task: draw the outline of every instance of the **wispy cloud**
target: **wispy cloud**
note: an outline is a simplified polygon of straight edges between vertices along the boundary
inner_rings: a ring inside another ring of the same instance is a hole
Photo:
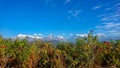
[[[97,30],[98,29],[107,34],[116,35],[120,35],[120,23],[108,22],[110,23],[107,22],[105,23],[100,24],[102,25],[97,26]]]
[[[40,0],[40,2],[42,2],[44,4],[48,4],[53,3],[53,0]]]
[[[111,7],[107,8],[104,9],[107,11],[112,9],[112,7]]]
[[[118,7],[114,7],[114,8],[113,12],[109,12],[105,14],[99,15],[101,23],[102,22],[120,22],[120,6]]]
[[[69,16],[68,17],[69,19],[74,18],[75,19],[79,19],[79,14],[83,11],[81,10],[69,10],[68,12]]]
[[[94,10],[98,9],[104,6],[102,6],[102,5],[99,5],[95,6],[91,9]]]
[[[114,22],[112,21],[116,22],[120,20],[120,13],[118,13],[114,12],[116,13],[112,13],[105,15],[107,16],[103,16],[100,20],[100,21],[104,21],[107,22],[105,21],[112,22],[110,21]]]
[[[115,35],[119,36],[117,35],[120,35],[120,3],[117,3],[112,7],[105,9],[108,10],[115,9],[111,12],[107,12],[109,13],[99,15],[98,17],[100,18],[100,22],[102,22],[97,26],[96,27],[97,29],[107,34]]]
[[[72,1],[70,0],[65,0],[65,4],[70,3]]]
[[[108,23],[107,21],[107,23],[103,23],[101,26],[97,26],[97,28],[100,28],[109,29],[118,28],[116,29],[120,28],[120,23],[116,23],[112,22]]]
[[[119,36],[120,34],[120,29],[115,29],[107,31],[113,35]]]
[[[114,5],[115,6],[120,6],[120,2],[119,2]]]

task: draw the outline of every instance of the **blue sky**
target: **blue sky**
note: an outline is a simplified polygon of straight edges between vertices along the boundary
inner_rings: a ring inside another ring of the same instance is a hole
[[[89,30],[94,30],[94,33],[97,34],[113,36],[117,36],[120,35],[120,0],[0,0],[0,34],[1,34],[5,37],[12,37],[16,36],[20,34],[25,34],[29,35],[36,34],[40,34],[47,35],[52,34],[57,36],[58,35],[63,35],[67,37],[72,35],[79,34],[84,34],[88,33]]]

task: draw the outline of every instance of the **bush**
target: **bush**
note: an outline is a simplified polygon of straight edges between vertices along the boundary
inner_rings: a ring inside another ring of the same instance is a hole
[[[85,38],[81,38],[77,39],[75,44],[70,43],[66,42],[62,42],[55,46],[50,42],[43,42],[40,40],[35,40],[31,42],[30,42],[25,39],[14,39],[16,40],[9,39],[5,39],[1,37],[0,38],[0,68],[7,68],[11,67],[20,68],[39,68],[37,67],[44,68],[90,68],[97,67],[95,68],[104,67],[108,67],[108,68],[113,66],[119,68],[120,66],[120,40],[112,41],[108,42],[108,41],[103,42],[99,42],[98,37],[96,36],[94,36],[93,37],[92,32],[87,35],[89,36]]]

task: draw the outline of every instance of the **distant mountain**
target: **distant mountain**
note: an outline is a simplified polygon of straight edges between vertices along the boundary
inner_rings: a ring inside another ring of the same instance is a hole
[[[100,42],[105,41],[116,40],[120,39],[120,36],[98,36],[98,38]],[[87,36],[88,35],[83,36],[79,35],[74,35],[74,36],[66,40],[73,43],[75,43],[78,38],[86,38]]]
[[[39,39],[43,41],[52,42],[53,44],[57,44],[57,43],[65,41],[66,42],[68,42],[75,43],[78,38],[86,38],[87,36],[87,34],[78,34],[74,35],[69,38],[66,38],[62,36],[53,36],[52,34],[48,36],[44,36],[44,37],[41,35],[28,35],[20,34],[16,37],[15,38],[23,39],[26,38],[29,40],[27,41],[33,41],[35,39]],[[103,42],[101,41],[107,41],[120,39],[120,36],[106,36],[103,34],[98,34],[99,40],[99,41]]]
[[[75,43],[78,38],[86,38],[87,36],[87,34],[77,34],[73,36],[66,40],[72,43]]]
[[[51,42],[55,45],[60,42],[63,42],[65,39],[57,37],[53,37],[55,36],[51,37],[44,37],[40,40],[44,41]]]
[[[52,41],[53,40],[62,41],[65,40],[57,37],[51,37],[53,38],[49,37],[42,37],[44,38],[40,38],[44,41]]]
[[[105,37],[99,37],[100,42],[101,41],[105,41],[116,40],[120,39],[120,36],[109,36]]]
[[[28,35],[20,34],[16,37],[15,38],[23,39],[27,38],[28,41],[34,41],[35,39],[39,39],[43,41],[50,42],[51,42],[56,45],[57,43],[61,42],[66,41],[64,37],[62,36],[53,36],[52,34],[48,36],[44,36],[44,37],[40,35]]]

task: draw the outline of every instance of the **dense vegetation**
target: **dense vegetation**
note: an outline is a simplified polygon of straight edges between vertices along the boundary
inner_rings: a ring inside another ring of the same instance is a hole
[[[92,35],[92,32],[90,32],[87,38],[80,38],[76,40],[76,44],[69,43],[67,42],[62,42],[57,44],[59,45],[54,46],[52,43],[48,42],[44,42],[40,40],[34,40],[33,42],[29,42],[25,39],[19,40],[21,39],[14,39],[16,40],[9,39],[5,39],[1,37],[0,38],[0,68],[36,68],[99,68],[104,67],[111,68],[115,67],[120,68],[120,40],[105,42],[99,42],[98,37]]]

